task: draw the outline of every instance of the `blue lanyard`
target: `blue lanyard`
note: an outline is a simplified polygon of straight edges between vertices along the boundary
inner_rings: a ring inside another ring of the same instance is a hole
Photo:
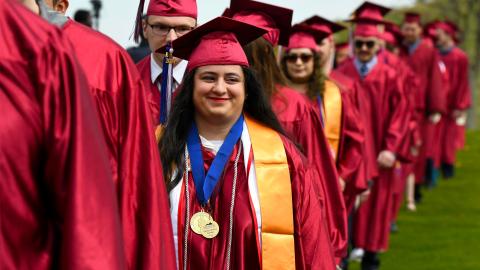
[[[223,172],[226,164],[232,153],[235,145],[242,135],[244,119],[242,114],[229,132],[225,140],[214,159],[206,176],[205,174],[204,163],[198,131],[196,124],[193,123],[187,138],[187,146],[190,157],[193,178],[197,197],[202,206],[206,205],[211,196],[211,195]]]

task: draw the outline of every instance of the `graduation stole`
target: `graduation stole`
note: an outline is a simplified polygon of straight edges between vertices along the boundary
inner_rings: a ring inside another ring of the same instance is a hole
[[[323,97],[323,103],[325,114],[324,119],[325,125],[324,130],[327,140],[329,144],[332,148],[335,154],[335,160],[337,158],[341,133],[342,115],[342,99],[341,95],[340,90],[336,84],[328,80],[325,80],[325,89]]]
[[[295,269],[295,255],[294,232],[293,209],[292,195],[290,173],[283,143],[279,134],[275,131],[258,123],[254,120],[246,116],[245,119],[250,136],[254,158],[254,163],[258,188],[262,220],[261,243],[261,262],[262,269]]]

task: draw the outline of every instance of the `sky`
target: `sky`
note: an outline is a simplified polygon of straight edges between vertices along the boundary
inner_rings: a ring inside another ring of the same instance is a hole
[[[132,36],[135,18],[139,0],[102,0],[103,5],[100,15],[100,31],[109,36],[122,46],[126,47],[134,45]],[[319,15],[331,20],[344,19],[348,18],[352,11],[361,4],[364,0],[261,0],[261,2],[269,3],[293,9],[294,10],[293,23],[299,22],[313,15]],[[198,12],[198,23],[202,24],[222,14],[225,8],[229,6],[230,0],[197,0]],[[91,9],[90,0],[70,0],[70,6],[66,14],[73,17],[74,12],[79,9]],[[416,0],[370,0],[388,7],[395,7],[412,5]],[[145,8],[148,6],[148,0],[146,0]]]

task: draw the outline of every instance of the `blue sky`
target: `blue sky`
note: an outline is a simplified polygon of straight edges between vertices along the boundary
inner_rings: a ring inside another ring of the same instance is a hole
[[[109,36],[123,46],[129,46],[134,44],[130,36],[133,31],[133,27],[138,4],[138,0],[103,0],[103,7],[101,11],[100,31]],[[363,2],[363,0],[265,0],[261,0],[262,2],[274,4],[285,7],[292,8],[294,11],[293,21],[298,22],[315,14],[331,19],[346,19],[353,10]],[[201,24],[220,15],[229,4],[231,0],[197,0],[199,19],[199,23]],[[67,14],[72,16],[75,11],[80,8],[91,9],[90,0],[70,0],[70,7]],[[413,4],[416,0],[370,0],[386,6],[393,7],[404,6]]]

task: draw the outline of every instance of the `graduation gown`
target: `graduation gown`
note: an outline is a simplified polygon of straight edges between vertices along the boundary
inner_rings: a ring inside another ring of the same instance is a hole
[[[421,144],[421,132],[418,125],[417,115],[415,111],[415,103],[416,93],[418,93],[419,85],[418,80],[413,72],[402,59],[385,49],[378,53],[379,60],[397,71],[400,84],[405,96],[407,104],[406,115],[408,125],[407,127],[398,151],[398,156],[400,163],[396,163],[395,171],[392,177],[393,187],[393,202],[391,210],[392,212],[392,221],[396,221],[399,212],[403,201],[403,195],[405,190],[407,179],[413,170],[413,162],[417,161],[417,157],[411,150]]]
[[[436,112],[444,113],[446,109],[446,95],[442,82],[442,76],[440,68],[440,61],[435,49],[428,44],[425,40],[421,40],[415,51],[410,55],[406,49],[401,51],[401,57],[408,65],[417,77],[418,83],[418,91],[416,95],[416,99],[415,108],[420,129],[421,129],[422,143],[419,150],[419,154],[414,168],[415,178],[417,183],[423,183],[425,175],[425,171],[427,155],[427,149],[428,141],[432,141],[432,132],[428,132],[429,128],[428,126],[429,122],[428,118],[429,114]]]
[[[168,202],[160,160],[152,130],[151,116],[146,100],[146,94],[137,70],[126,51],[107,37],[70,19],[63,27],[63,32],[73,44],[80,63],[87,76],[90,92],[94,100],[109,152],[109,158],[114,180],[117,186],[117,193],[121,216],[127,261],[130,269],[173,269],[175,264],[171,224],[168,209]]]
[[[471,92],[469,84],[469,68],[468,57],[462,50],[455,46],[452,50],[447,53],[440,54],[440,58],[443,62],[445,64],[449,79],[449,86],[447,94],[447,111],[440,124],[440,146],[441,146],[439,155],[441,163],[454,164],[455,162],[455,155],[457,150],[463,147],[465,138],[465,127],[456,124],[456,120],[453,116],[453,111],[458,110],[463,111],[468,109],[471,105]]]
[[[336,163],[339,175],[346,181],[346,186],[343,193],[346,207],[348,212],[352,210],[355,202],[356,196],[367,189],[367,177],[365,153],[365,137],[363,121],[358,109],[358,103],[356,91],[358,90],[354,81],[347,77],[337,71],[333,70],[329,76],[340,88],[342,99],[342,124],[340,142],[338,155]],[[316,109],[319,109],[317,104]]]
[[[271,100],[272,107],[283,128],[293,141],[301,146],[306,157],[311,162],[318,168],[320,184],[325,198],[325,205],[329,232],[336,257],[342,257],[346,255],[347,241],[348,231],[347,226],[346,209],[345,205],[339,184],[339,180],[338,176],[331,152],[331,149],[322,130],[320,119],[314,108],[303,96],[294,90],[284,86],[278,86],[277,91],[274,95]]]
[[[151,80],[151,55],[149,55],[136,64],[137,68],[139,72],[145,88],[147,99],[148,105],[150,109],[151,116],[154,126],[158,125],[159,121],[160,111],[160,92],[157,86]]]
[[[236,156],[238,151],[242,151],[239,156],[233,224],[232,247],[230,269],[260,269],[261,243],[259,239],[259,221],[264,222],[265,217],[255,209],[255,205],[258,201],[258,192],[247,175],[256,171],[250,169],[255,162],[255,157],[250,157],[251,148],[246,139],[245,126],[241,141],[237,143],[220,179],[215,188],[210,199],[210,213],[215,221],[219,223],[219,235],[212,239],[207,239],[190,231],[188,235],[188,242],[187,269],[225,269],[229,226],[229,216],[232,197],[234,166]],[[282,136],[282,139],[289,167],[292,191],[295,250],[295,266],[285,266],[285,269],[313,269],[326,270],[335,269],[334,257],[325,222],[325,217],[321,203],[323,199],[318,184],[316,169],[312,167],[291,141]],[[177,245],[179,264],[179,269],[183,269],[185,215],[186,203],[184,178],[171,192],[170,197],[172,208],[172,219],[177,228],[174,232]],[[189,173],[190,217],[202,209],[196,197],[195,185],[191,173]],[[205,171],[208,170],[214,158],[214,154],[202,147]],[[275,260],[278,258],[269,258]]]
[[[125,269],[122,238],[114,188],[109,167],[106,148],[84,77],[73,55],[72,50],[56,28],[23,7],[17,1],[0,0],[0,109],[2,115],[0,122],[0,229],[0,269]]]
[[[367,147],[377,156],[381,151],[386,150],[397,153],[405,132],[406,122],[406,101],[398,80],[397,73],[387,65],[379,61],[365,78],[361,78],[354,65],[353,59],[341,66],[339,71],[359,82],[363,90],[360,94],[362,103],[361,112],[365,117],[366,132],[372,133],[373,142],[367,142]],[[385,169],[377,168],[378,176],[374,180],[369,198],[360,207],[356,218],[355,241],[356,246],[375,252],[387,249],[389,232],[392,201],[394,169]]]

